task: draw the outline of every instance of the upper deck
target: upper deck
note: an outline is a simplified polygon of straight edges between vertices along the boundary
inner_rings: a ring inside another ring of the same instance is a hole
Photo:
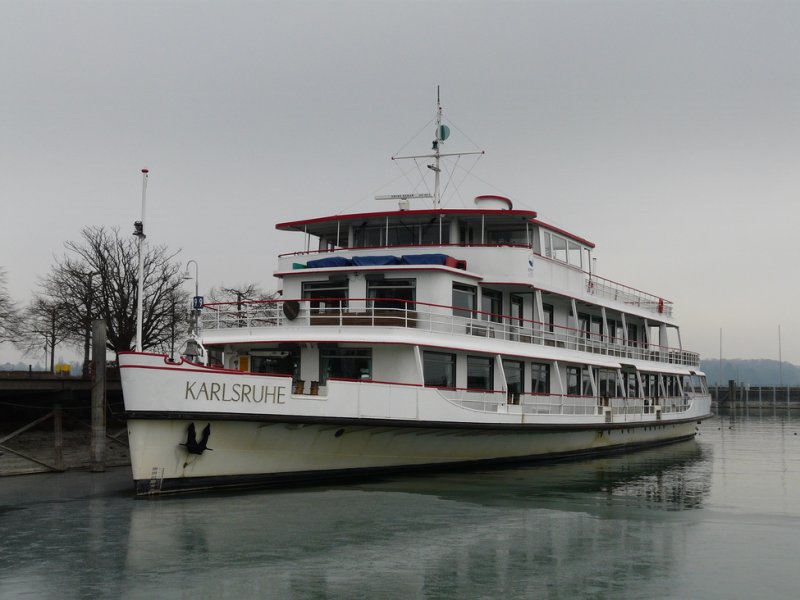
[[[477,209],[442,209],[400,210],[336,215],[282,223],[276,226],[278,230],[303,232],[306,237],[304,250],[280,255],[277,277],[299,276],[298,269],[319,268],[321,258],[337,257],[343,260],[327,268],[342,273],[347,269],[353,270],[353,261],[369,257],[397,258],[400,263],[405,256],[427,253],[442,253],[453,258],[455,263],[485,283],[534,288],[597,304],[661,321],[671,321],[673,304],[660,296],[598,276],[592,272],[592,252],[595,246],[592,242],[539,220],[536,211],[512,209],[509,200],[496,196],[483,196],[476,199]]]

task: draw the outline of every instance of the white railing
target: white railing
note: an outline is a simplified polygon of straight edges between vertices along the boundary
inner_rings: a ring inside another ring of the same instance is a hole
[[[601,334],[529,320],[442,305],[419,302],[349,298],[336,299],[245,301],[238,303],[217,303],[206,305],[201,316],[202,327],[206,330],[237,328],[330,326],[403,327],[444,334],[473,336],[531,344],[564,348],[614,357],[665,363],[693,367],[699,367],[699,354],[659,345],[631,342]]]
[[[465,408],[492,413],[500,412],[519,413],[529,415],[569,415],[602,416],[608,409],[614,417],[614,422],[629,420],[640,420],[645,417],[655,415],[658,411],[662,414],[671,414],[689,411],[692,402],[688,397],[660,398],[656,400],[648,398],[610,398],[606,399],[593,396],[583,396],[552,394],[522,394],[519,398],[519,404],[510,404],[505,392],[456,389],[440,389],[440,394],[448,400]]]
[[[593,275],[589,275],[586,281],[586,291],[591,294],[617,301],[652,312],[669,316],[673,315],[673,306],[672,302],[659,297],[616,282]]]

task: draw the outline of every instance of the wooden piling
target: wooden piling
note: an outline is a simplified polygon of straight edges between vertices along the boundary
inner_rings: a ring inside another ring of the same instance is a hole
[[[54,435],[54,466],[59,470],[64,470],[63,451],[63,428],[62,409],[60,404],[54,404],[53,409]]]
[[[93,381],[91,399],[91,472],[105,472],[106,402],[106,324],[104,320],[94,320],[92,326],[93,340]]]

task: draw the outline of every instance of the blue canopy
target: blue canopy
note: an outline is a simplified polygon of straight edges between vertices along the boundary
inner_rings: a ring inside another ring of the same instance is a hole
[[[342,257],[328,257],[320,259],[307,261],[307,268],[319,268],[336,267],[349,266],[353,264],[352,260]]]
[[[445,265],[449,256],[442,254],[420,254],[418,255],[402,255],[399,263],[409,265],[420,264],[441,265]]]
[[[352,264],[356,266],[369,266],[392,265],[400,264],[400,260],[395,256],[387,256],[361,256],[353,257]]]

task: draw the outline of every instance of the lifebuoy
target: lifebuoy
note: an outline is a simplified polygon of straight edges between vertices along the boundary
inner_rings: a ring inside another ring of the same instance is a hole
[[[664,300],[661,298],[659,298],[658,307],[658,311],[659,313],[663,313],[664,311]]]

